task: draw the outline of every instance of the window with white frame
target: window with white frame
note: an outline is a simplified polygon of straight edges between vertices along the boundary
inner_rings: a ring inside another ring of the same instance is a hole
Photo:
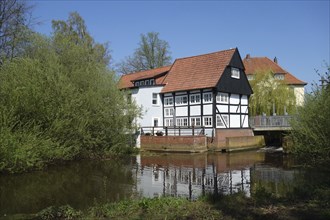
[[[139,82],[135,82],[135,86],[139,86]]]
[[[158,94],[156,93],[152,93],[152,104],[154,105],[158,105]]]
[[[208,93],[204,93],[203,96],[203,103],[211,103],[212,101],[212,93],[210,92]]]
[[[203,126],[212,126],[212,116],[206,116],[204,117],[203,118]]]
[[[191,94],[190,97],[190,103],[193,104],[199,104],[200,102],[200,94]]]
[[[174,109],[172,108],[166,108],[164,109],[165,117],[173,116],[174,114]]]
[[[187,104],[188,100],[187,96],[179,96],[175,97],[175,104],[178,105],[183,105]]]
[[[227,124],[228,126],[228,117],[229,119],[228,115],[222,115],[222,117],[219,115],[217,115],[216,120],[216,127],[226,127]]]
[[[165,97],[164,100],[164,106],[172,106],[173,104],[173,97]]]
[[[186,118],[177,118],[176,121],[176,126],[188,126],[188,119]]]
[[[201,126],[201,118],[199,117],[191,117],[190,120],[190,125],[193,126]]]
[[[140,81],[140,86],[144,86],[144,81]]]
[[[240,70],[237,68],[232,67],[231,70],[231,77],[233,78],[240,79]]]
[[[275,79],[280,80],[284,80],[284,74],[275,74],[274,77]]]
[[[150,85],[154,85],[155,83],[154,79],[150,79]]]
[[[149,85],[149,80],[145,80],[145,85]]]
[[[168,118],[166,119],[165,120],[165,126],[168,127],[172,127],[173,125],[173,118]]]
[[[222,103],[228,103],[228,94],[226,93],[218,93],[216,98],[217,102]]]

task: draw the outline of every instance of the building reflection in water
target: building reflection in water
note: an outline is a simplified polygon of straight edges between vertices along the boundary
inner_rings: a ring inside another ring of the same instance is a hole
[[[181,197],[186,197],[190,199],[194,199],[206,193],[216,193],[231,194],[242,190],[248,196],[250,196],[251,178],[251,168],[256,164],[264,162],[265,157],[265,153],[249,152],[243,152],[241,153],[224,154],[220,153],[186,154],[142,154],[137,157],[136,176],[137,183],[136,187],[139,194],[146,197],[155,197],[163,195]]]

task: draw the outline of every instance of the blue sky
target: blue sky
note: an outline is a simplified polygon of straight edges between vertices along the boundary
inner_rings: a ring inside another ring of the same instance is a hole
[[[323,1],[136,1],[89,1],[85,0],[35,1],[30,0],[35,4],[33,15],[43,24],[35,26],[35,30],[46,35],[51,35],[51,20],[66,20],[70,12],[77,11],[84,19],[90,33],[98,43],[109,42],[113,63],[119,62],[127,56],[131,55],[138,46],[140,34],[154,31],[160,33],[160,38],[170,43],[172,59],[207,53],[237,47],[243,59],[249,53],[252,57],[259,56],[266,56],[272,59],[276,56],[280,65],[285,69],[300,79],[308,83],[307,89],[310,90],[311,82],[320,80],[314,70],[315,68],[324,73],[326,71],[325,62],[330,64],[330,23],[330,7],[329,0]]]

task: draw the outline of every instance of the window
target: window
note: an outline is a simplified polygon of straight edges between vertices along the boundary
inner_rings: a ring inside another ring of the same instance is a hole
[[[280,80],[284,80],[284,74],[275,74],[274,77],[275,79]]]
[[[204,117],[203,120],[203,126],[212,126],[212,117],[210,116],[206,116],[208,117]]]
[[[139,86],[139,82],[135,82],[135,86]]]
[[[186,118],[177,118],[176,121],[176,126],[188,126],[188,119]]]
[[[145,85],[149,85],[149,80],[146,80],[145,83]]]
[[[234,78],[239,79],[240,77],[240,70],[237,68],[232,67],[231,70],[231,77]]]
[[[254,80],[255,78],[255,76],[253,75],[247,75],[247,79],[250,80]]]
[[[228,94],[224,93],[218,93],[216,98],[217,102],[224,103],[228,103]]]
[[[204,93],[203,96],[203,102],[206,103],[211,103],[212,101],[212,93]]]
[[[190,103],[193,104],[199,104],[200,102],[200,94],[191,94],[190,97]]]
[[[173,104],[173,97],[166,97],[168,98],[164,98],[164,106],[172,106]]]
[[[150,85],[154,85],[155,83],[154,79],[150,79]]]
[[[199,117],[191,117],[190,120],[190,125],[193,126],[201,126],[201,118]]]
[[[175,99],[175,104],[178,105],[182,105],[187,104],[188,100],[187,96],[177,96]]]
[[[154,127],[158,127],[159,123],[159,119],[157,118],[153,118],[153,125]]]
[[[156,93],[152,93],[152,103],[153,105],[157,105],[158,103],[158,94]]]
[[[228,115],[222,115],[222,120],[220,115],[217,115],[216,122],[217,123],[216,126],[219,127],[226,127],[227,124],[228,126]]]
[[[172,108],[165,108],[164,112],[165,110],[165,117],[173,116],[174,114],[174,109]]]
[[[140,86],[144,86],[144,81],[140,81]]]
[[[168,127],[172,127],[173,125],[173,118],[167,118],[169,119],[165,119],[165,126]]]

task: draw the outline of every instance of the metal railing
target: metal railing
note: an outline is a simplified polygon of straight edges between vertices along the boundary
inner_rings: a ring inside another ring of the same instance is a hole
[[[290,116],[286,115],[288,116],[259,116],[251,117],[250,116],[249,121],[251,128],[256,128],[261,127],[265,128],[266,127],[291,127],[290,122],[290,121],[292,118],[292,116]]]
[[[141,135],[163,136],[186,136],[190,135],[191,136],[200,135],[204,135],[205,133],[205,127],[193,127],[187,126],[183,127],[179,126],[171,127],[153,127],[149,126],[151,127],[141,127],[140,129]]]

